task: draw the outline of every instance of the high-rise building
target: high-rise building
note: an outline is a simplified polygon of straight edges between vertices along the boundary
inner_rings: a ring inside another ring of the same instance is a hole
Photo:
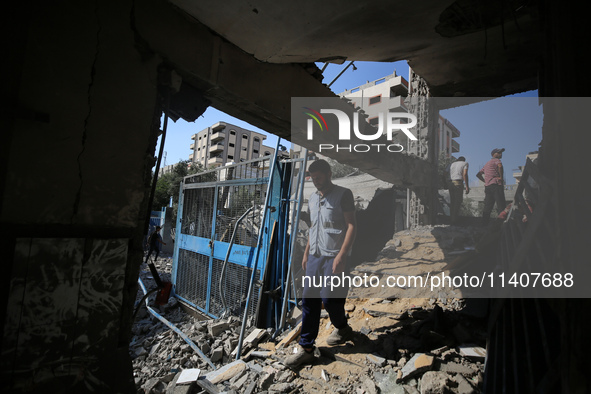
[[[218,122],[213,125],[195,134],[191,137],[194,142],[190,145],[193,152],[188,158],[195,163],[200,163],[206,168],[222,166],[228,163],[246,161],[260,157],[274,154],[275,149],[267,146],[263,145],[266,135],[254,131],[248,130],[232,124],[224,122]]]

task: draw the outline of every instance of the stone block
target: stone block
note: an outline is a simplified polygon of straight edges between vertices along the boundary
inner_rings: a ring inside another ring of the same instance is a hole
[[[221,360],[224,354],[224,351],[222,347],[215,348],[212,352],[210,359],[213,362],[217,362]]]
[[[230,379],[236,375],[241,373],[246,370],[247,367],[245,362],[241,360],[237,360],[219,369],[209,373],[204,377],[213,384],[220,383]]]
[[[219,322],[209,325],[208,328],[209,333],[212,337],[216,337],[225,332],[225,330],[229,329],[229,324],[226,322]]]
[[[368,354],[366,357],[368,361],[380,367],[383,367],[387,362],[385,358],[372,354]]]
[[[448,385],[448,376],[445,372],[437,371],[428,371],[421,377],[420,392],[422,394],[446,394],[448,391],[447,387]]]

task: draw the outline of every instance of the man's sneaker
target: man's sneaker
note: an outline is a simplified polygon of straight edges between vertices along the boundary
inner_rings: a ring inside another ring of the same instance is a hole
[[[351,327],[348,325],[341,329],[335,329],[332,333],[326,340],[327,344],[331,346],[342,344],[354,338],[354,333]]]
[[[307,352],[303,347],[299,346],[297,353],[286,357],[284,361],[284,365],[290,368],[294,368],[304,364],[309,364],[313,363],[316,359],[315,353],[316,347],[311,352]]]

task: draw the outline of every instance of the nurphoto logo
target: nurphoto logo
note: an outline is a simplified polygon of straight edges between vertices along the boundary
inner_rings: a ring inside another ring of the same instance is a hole
[[[409,130],[418,124],[415,114],[396,112],[380,112],[377,117],[378,123],[377,129],[372,127],[366,127],[365,130],[375,130],[375,132],[368,134],[361,133],[360,127],[359,112],[353,112],[352,121],[347,113],[336,109],[321,109],[317,111],[309,107],[303,107],[305,115],[309,117],[306,124],[307,140],[313,140],[315,128],[322,133],[332,133],[335,131],[329,129],[328,124],[323,114],[335,115],[338,123],[338,141],[351,141],[352,137],[351,130],[357,139],[364,141],[375,141],[381,138],[384,134],[388,141],[393,142],[394,135],[399,131],[403,133],[411,140],[416,141],[417,137]],[[384,143],[358,144],[351,144],[347,145],[319,143],[318,153],[329,150],[356,152],[363,153],[373,151],[378,152],[382,151],[395,152],[401,152],[405,149],[401,144],[397,143],[388,144]],[[405,120],[404,124],[400,120]]]

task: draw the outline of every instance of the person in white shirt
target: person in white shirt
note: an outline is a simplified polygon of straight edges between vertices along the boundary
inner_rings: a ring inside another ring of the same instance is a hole
[[[468,172],[469,164],[465,161],[465,157],[461,156],[450,166],[450,174],[451,184],[449,189],[450,195],[450,208],[451,224],[457,224],[460,208],[463,201],[463,193],[465,188],[466,194],[468,194],[470,190],[468,180]]]

